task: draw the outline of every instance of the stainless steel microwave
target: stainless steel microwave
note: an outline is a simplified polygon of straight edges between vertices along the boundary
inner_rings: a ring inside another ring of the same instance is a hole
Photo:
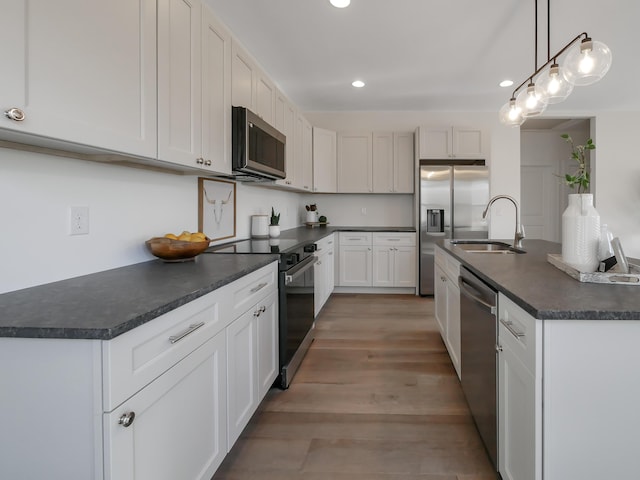
[[[234,174],[251,175],[271,179],[282,179],[286,177],[286,163],[285,152],[286,136],[246,108],[233,106],[232,111],[232,167]]]

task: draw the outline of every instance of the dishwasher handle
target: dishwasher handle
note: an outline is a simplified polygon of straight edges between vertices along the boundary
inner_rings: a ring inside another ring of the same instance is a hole
[[[472,282],[467,278],[460,276],[458,278],[458,282],[461,293],[476,303],[480,305],[490,312],[491,314],[495,316],[497,312],[497,308],[495,304],[490,303],[483,299],[481,295],[481,291],[476,284]]]

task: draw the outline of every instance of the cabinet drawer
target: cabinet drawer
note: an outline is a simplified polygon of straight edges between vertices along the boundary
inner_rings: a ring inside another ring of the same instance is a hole
[[[515,354],[522,363],[531,373],[535,374],[536,370],[535,366],[536,358],[536,346],[540,344],[541,339],[537,338],[541,332],[541,328],[538,328],[538,321],[513,302],[513,301],[501,294],[499,298],[498,335],[500,345],[507,345]]]
[[[103,396],[104,411],[109,412],[177,363],[216,334],[224,329],[230,321],[230,317],[224,313],[229,308],[224,303],[228,297],[227,285],[123,334],[109,341],[103,342],[102,352],[103,358]]]
[[[316,242],[317,252],[316,256],[319,256],[334,250],[334,235],[332,234]]]
[[[445,272],[450,278],[453,282],[454,280],[457,284],[457,279],[459,275],[460,269],[460,262],[440,248],[436,246],[435,251],[435,260],[436,264],[440,265]]]
[[[278,282],[277,273],[277,264],[275,262],[245,276],[229,285],[230,289],[228,293],[231,299],[231,308],[230,317],[235,319],[251,308],[262,299],[277,290]]]
[[[372,232],[340,232],[340,246],[346,246],[351,245],[370,246],[372,243]]]
[[[416,233],[394,233],[390,232],[388,233],[373,233],[373,244],[381,246],[416,246]]]

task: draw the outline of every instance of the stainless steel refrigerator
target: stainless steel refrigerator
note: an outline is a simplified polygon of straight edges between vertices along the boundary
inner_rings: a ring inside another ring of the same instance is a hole
[[[442,161],[420,160],[420,282],[419,291],[420,295],[434,295],[434,264],[435,242],[442,239],[488,239],[488,229],[486,221],[482,217],[482,213],[489,200],[489,174],[483,160]]]

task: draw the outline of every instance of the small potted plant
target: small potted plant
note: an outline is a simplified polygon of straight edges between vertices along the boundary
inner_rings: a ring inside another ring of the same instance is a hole
[[[564,262],[582,272],[594,272],[599,264],[598,254],[600,235],[600,217],[593,205],[593,194],[587,193],[590,183],[590,177],[586,162],[586,151],[596,149],[592,139],[588,139],[584,145],[575,145],[569,134],[561,134],[562,138],[571,145],[571,158],[577,162],[577,170],[573,174],[565,174],[563,182],[572,189],[577,188],[577,193],[568,195],[568,206],[562,216],[562,258]]]
[[[269,234],[270,238],[275,238],[280,236],[280,225],[279,227],[280,213],[276,214],[274,208],[272,207],[270,219]]]

